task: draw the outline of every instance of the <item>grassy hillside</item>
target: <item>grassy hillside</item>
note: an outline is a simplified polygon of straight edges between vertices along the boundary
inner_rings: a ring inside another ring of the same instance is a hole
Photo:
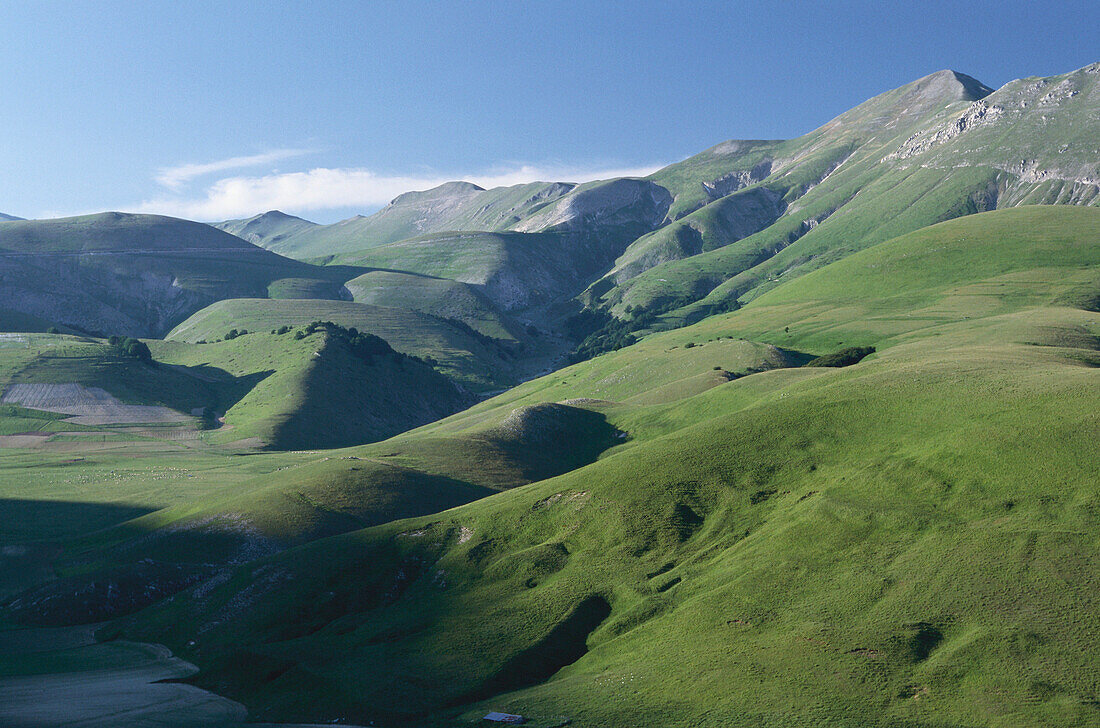
[[[378,440],[445,416],[469,404],[473,397],[426,364],[387,348],[375,355],[358,356],[344,342],[321,330],[298,339],[296,329],[284,334],[250,333],[228,341],[202,345],[167,343],[153,346],[154,355],[164,361],[201,369],[212,366],[255,383],[241,399],[224,412],[226,426],[211,437],[216,441],[225,442],[257,437],[263,445],[279,449],[343,446]]]
[[[1094,145],[1096,109],[1100,103],[1100,93],[1092,66],[1062,76],[1013,82],[995,92],[962,75],[943,71],[874,98],[801,138],[781,143],[728,143],[652,176],[681,185],[699,171],[714,172],[718,163],[735,170],[711,181],[701,179],[702,190],[733,189],[729,196],[710,200],[687,197],[703,205],[681,217],[678,221],[634,242],[605,280],[593,288],[592,296],[619,311],[628,306],[668,310],[704,298],[668,317],[668,323],[690,322],[716,311],[728,310],[777,284],[873,244],[935,222],[985,210],[1025,204],[1095,204],[1100,198]]]
[[[214,342],[223,339],[233,329],[265,334],[283,327],[300,328],[314,321],[329,321],[379,336],[400,352],[437,362],[441,371],[475,392],[505,386],[514,381],[512,371],[512,350],[508,342],[501,342],[478,333],[462,321],[410,309],[340,301],[234,299],[216,303],[198,312],[169,332],[167,340],[193,343],[200,341]],[[283,338],[288,339],[294,334],[292,330]],[[269,342],[272,346],[281,347],[281,343]]]
[[[247,219],[230,220],[214,224],[213,226],[256,245],[270,250],[277,247],[288,238],[317,227],[316,223],[277,211],[270,211]]]
[[[503,341],[518,342],[525,338],[525,333],[515,320],[500,311],[473,285],[448,279],[380,270],[369,272],[347,282],[346,286],[357,303],[405,309],[463,322],[485,336]]]
[[[504,311],[539,307],[538,324],[558,329],[578,289],[584,304],[627,320],[627,309],[659,315],[658,328],[679,326],[734,309],[779,284],[883,241],[944,220],[988,210],[1027,204],[1095,205],[1100,199],[1095,143],[1098,94],[1094,65],[1068,74],[1015,81],[996,91],[963,74],[944,70],[874,97],[796,140],[730,140],[641,180],[622,179],[576,185],[532,185],[486,190],[461,181],[401,196],[379,213],[289,235],[277,249],[303,259],[357,262],[398,271],[420,273],[475,285]]]
[[[92,333],[140,336],[160,335],[195,311],[219,299],[250,296],[286,295],[286,290],[321,298],[342,298],[342,283],[364,271],[336,267],[320,268],[278,256],[206,225],[159,216],[104,213],[84,217],[5,223],[0,229],[0,308]]]
[[[617,253],[612,241],[595,241],[584,243],[565,235],[546,233],[448,233],[412,239],[373,248],[340,258],[340,262],[448,279],[473,286],[496,306],[505,311],[521,310],[568,299],[580,291],[593,274],[611,261]]]
[[[246,703],[255,718],[401,726],[471,725],[490,709],[526,714],[532,725],[877,726],[888,728],[1094,725],[1098,720],[1100,544],[1100,208],[1095,137],[1098,65],[1063,76],[1014,82],[995,92],[963,74],[943,71],[872,99],[797,140],[728,142],[645,179],[485,190],[461,182],[400,197],[378,215],[315,228],[270,214],[238,224],[300,256],[372,267],[319,268],[284,260],[210,228],[220,275],[264,290],[204,307],[151,347],[155,367],[96,339],[56,334],[0,334],[0,518],[12,525],[0,537],[0,626],[112,622],[98,633],[166,644],[203,669],[193,682]],[[126,403],[156,404],[186,413],[195,402],[225,416],[178,424],[90,427],[42,408],[47,384],[101,387]],[[94,268],[106,259],[171,261],[195,252],[148,228],[178,223],[125,217],[59,223],[115,231],[76,246],[71,235],[51,255]],[[481,392],[512,384],[562,351],[564,322],[584,287],[585,316],[627,342],[606,311],[646,323],[636,343],[533,379],[474,405],[447,377]],[[188,261],[195,278],[172,276],[170,290],[214,292],[224,280]],[[29,227],[1,254],[24,265],[44,237]],[[278,262],[280,277],[226,264],[247,249]],[[32,328],[65,322],[26,307],[0,314]],[[388,345],[337,330],[296,331],[319,319],[380,336]],[[118,249],[117,227],[143,230]]]
[[[501,231],[509,229],[514,223],[572,190],[576,186],[568,183],[534,183],[486,190],[467,182],[451,182],[430,190],[402,194],[377,213],[368,217],[359,216],[331,225],[299,230],[263,245],[275,251],[301,259],[307,259],[352,253],[399,240],[445,231]]]
[[[530,715],[536,725],[559,725],[563,716],[592,725],[947,725],[987,725],[992,714],[1003,725],[1085,725],[1094,719],[1098,690],[1090,645],[1098,639],[1095,496],[1100,323],[1095,311],[1064,305],[1095,289],[1100,258],[1100,210],[1026,207],[948,222],[866,250],[778,288],[740,310],[638,343],[672,362],[680,356],[728,358],[761,348],[740,338],[767,340],[787,351],[819,354],[862,342],[879,352],[850,368],[775,368],[666,398],[638,397],[661,386],[641,375],[614,377],[631,348],[576,365],[444,421],[361,451],[384,454],[424,438],[488,427],[523,402],[545,401],[577,380],[577,396],[608,395],[593,406],[628,436],[590,465],[442,513],[319,540],[242,567],[223,582],[145,612],[119,626],[130,634],[167,641],[204,667],[198,683],[247,699],[259,714],[446,726],[497,709]]]

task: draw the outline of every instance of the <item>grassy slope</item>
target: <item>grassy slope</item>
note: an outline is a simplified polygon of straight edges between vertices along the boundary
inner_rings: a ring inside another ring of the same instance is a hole
[[[247,390],[247,383],[239,382],[217,369],[211,369],[198,375],[187,370],[151,365],[121,354],[117,349],[100,340],[72,336],[28,333],[0,341],[0,392],[9,384],[72,383],[105,389],[124,403],[165,406],[186,414],[199,407],[222,408],[229,406]],[[3,426],[12,431],[21,431],[15,422]],[[66,429],[81,430],[79,426],[65,424]],[[35,418],[43,415],[20,413]]]
[[[421,357],[430,357],[438,361],[442,371],[476,392],[505,385],[512,381],[508,356],[495,344],[436,316],[405,309],[341,301],[235,299],[216,303],[198,312],[169,332],[167,340],[190,342],[219,340],[232,329],[266,333],[284,326],[300,327],[317,320],[329,321],[379,336],[400,352]]]
[[[347,282],[346,286],[356,302],[395,308],[401,308],[464,322],[483,335],[504,341],[517,342],[524,338],[521,329],[515,321],[498,311],[488,299],[471,285],[447,279],[387,271],[371,271]]]
[[[449,279],[472,285],[495,305],[505,311],[520,310],[571,298],[620,251],[613,240],[586,240],[557,233],[481,232],[458,232],[420,237],[367,249],[338,258],[340,262]]]
[[[860,340],[879,346],[879,355],[840,370],[782,369],[746,377],[664,405],[622,405],[608,417],[633,437],[588,467],[440,514],[323,540],[245,569],[219,588],[144,614],[130,629],[180,645],[197,636],[203,683],[246,697],[272,714],[391,721],[425,710],[418,724],[448,724],[454,711],[472,717],[489,707],[531,714],[541,726],[560,714],[595,725],[990,725],[1085,725],[1095,719],[1096,674],[1088,646],[1097,640],[1096,501],[1100,319],[1095,312],[1054,305],[1096,283],[1098,212],[1090,210],[1020,209],[953,221],[868,250],[774,291],[739,312],[641,342],[668,352],[688,339],[712,347],[711,337],[755,334],[814,354]],[[513,688],[520,690],[477,705],[444,706]],[[491,400],[455,419],[467,424],[495,406]],[[561,386],[559,373],[525,387]],[[445,420],[420,432],[456,427]]]
[[[227,427],[211,435],[212,441],[225,442],[255,437],[276,449],[342,446],[381,439],[461,409],[469,400],[450,381],[424,364],[389,355],[373,357],[368,363],[351,356],[344,346],[320,332],[298,340],[289,334],[254,333],[214,344],[194,345],[169,342],[153,345],[154,356],[166,362],[224,371],[252,386],[224,413]]]
[[[612,306],[667,306],[677,301],[707,298],[668,317],[670,323],[692,322],[715,310],[724,310],[738,297],[743,302],[786,279],[808,272],[870,245],[938,221],[993,208],[1025,204],[1095,204],[1098,199],[1091,139],[1096,136],[1093,121],[1100,96],[1093,72],[1083,69],[1063,76],[1014,82],[974,103],[989,91],[975,87],[971,80],[944,71],[871,99],[815,131],[792,141],[738,149],[721,164],[742,170],[762,159],[772,161],[771,175],[756,185],[781,196],[788,209],[774,224],[751,236],[723,224],[723,209],[745,193],[718,200],[635,242],[618,262],[612,276],[621,287],[599,291]],[[689,178],[710,159],[722,157],[711,151],[668,169]],[[958,118],[986,114],[955,132]],[[660,264],[638,275],[640,266]],[[1019,159],[1033,160],[1022,167]]]
[[[246,296],[286,295],[284,288],[315,297],[341,298],[342,283],[364,271],[335,267],[316,267],[278,256],[204,224],[159,216],[106,213],[54,220],[9,222],[0,227],[0,264],[5,280],[0,306],[51,321],[88,330],[142,336],[159,335],[199,308],[219,299]]]
[[[271,246],[273,250],[301,259],[319,258],[352,253],[399,240],[445,231],[502,231],[569,191],[573,186],[565,183],[535,183],[484,190],[467,183],[453,182],[431,190],[403,194],[377,213],[368,217],[356,217],[331,225],[318,227],[292,236]]]
[[[215,224],[213,226],[261,247],[271,250],[277,248],[281,242],[288,238],[316,227],[317,223],[276,211],[271,211],[246,219],[230,220]]]

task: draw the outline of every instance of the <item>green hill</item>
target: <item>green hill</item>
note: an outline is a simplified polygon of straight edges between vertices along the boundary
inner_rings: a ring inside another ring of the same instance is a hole
[[[196,313],[168,333],[166,340],[192,343],[202,341],[212,342],[222,340],[231,330],[266,333],[286,327],[299,328],[315,321],[329,321],[381,337],[400,352],[437,362],[440,370],[475,391],[494,389],[514,382],[512,343],[491,338],[472,329],[461,320],[396,307],[380,306],[349,301],[277,300],[239,298],[218,302]],[[266,340],[270,346],[280,347],[282,339]]]
[[[947,222],[865,250],[780,287],[738,311],[637,343],[667,357],[727,357],[753,337],[791,351],[819,354],[859,343],[877,347],[876,355],[848,368],[755,367],[720,384],[653,400],[638,396],[661,385],[642,375],[615,377],[633,347],[573,366],[396,440],[362,449],[357,456],[397,452],[419,439],[493,426],[505,412],[571,387],[576,396],[607,394],[596,406],[627,437],[590,465],[441,513],[311,542],[238,569],[230,579],[143,612],[111,629],[168,643],[204,668],[198,683],[246,700],[262,716],[448,725],[498,709],[530,715],[537,725],[553,725],[564,716],[589,725],[755,725],[770,719],[785,725],[985,725],[991,711],[1016,724],[1084,725],[1095,716],[1092,643],[1098,638],[1095,491],[1100,322],[1095,311],[1064,305],[1095,292],[1100,256],[1100,210],[1030,206]]]
[[[340,262],[449,279],[473,286],[496,306],[505,311],[523,310],[567,300],[581,291],[593,274],[614,259],[616,248],[615,241],[598,239],[582,242],[568,235],[552,233],[472,233],[445,233],[387,244],[340,258]]]
[[[448,279],[383,270],[369,272],[347,282],[346,286],[355,302],[409,310],[463,322],[481,334],[500,341],[516,342],[525,339],[522,327],[511,317],[498,311],[491,301],[473,285]]]
[[[338,336],[324,330],[297,339],[298,330],[281,335],[253,332],[229,341],[202,345],[155,345],[154,353],[170,363],[223,369],[236,377],[257,380],[254,386],[223,415],[227,426],[218,431],[215,441],[226,442],[257,438],[262,445],[276,449],[294,449],[343,446],[379,440],[443,417],[468,405],[473,398],[427,364],[395,351],[383,341],[376,352],[360,354]]]
[[[293,296],[336,299],[347,296],[341,284],[364,271],[334,267],[320,268],[278,256],[204,224],[159,216],[106,213],[53,220],[15,221],[0,226],[0,308],[91,333],[158,336],[195,311],[219,299],[241,297]]]
[[[402,194],[377,213],[368,217],[359,216],[331,225],[314,228],[273,244],[272,250],[297,258],[306,259],[357,252],[382,244],[444,231],[506,231],[512,224],[572,190],[576,186],[568,183],[534,183],[487,190],[466,182],[451,182],[430,190]]]
[[[1098,204],[1100,172],[1092,143],[1100,99],[1093,65],[1066,75],[1013,82],[994,92],[960,73],[943,71],[874,98],[803,137],[786,142],[727,143],[652,176],[687,190],[700,179],[703,190],[733,191],[712,201],[680,191],[678,209],[685,212],[676,222],[634,242],[606,278],[592,289],[593,297],[620,310],[627,305],[668,310],[700,298],[705,300],[670,317],[670,322],[698,320],[708,312],[727,310],[790,277],[807,272],[869,245],[939,221],[980,211],[1024,204]],[[712,181],[705,179],[726,166],[734,170]]]
[[[223,221],[212,226],[243,239],[255,245],[268,249],[275,249],[288,238],[316,227],[315,223],[274,210],[245,219]]]
[[[358,263],[474,284],[502,309],[539,308],[534,323],[566,335],[562,322],[578,304],[569,300],[582,288],[582,304],[628,321],[628,309],[659,316],[656,328],[678,326],[738,307],[776,285],[875,244],[934,223],[972,213],[1027,204],[1100,204],[1100,175],[1094,143],[1099,96],[1094,65],[1064,75],[1015,81],[995,91],[964,74],[944,70],[874,97],[803,136],[789,140],[732,140],[658,171],[645,180],[622,179],[576,185],[537,184],[486,190],[462,181],[400,196],[377,214],[287,235],[275,249],[301,259]]]
[[[728,141],[645,179],[483,190],[463,182],[401,196],[378,214],[323,227],[276,213],[221,224],[297,258],[370,267],[316,266],[281,257],[212,227],[140,215],[0,223],[0,274],[17,294],[0,301],[0,321],[31,330],[100,320],[175,328],[142,359],[140,346],[68,334],[0,333],[0,560],[0,627],[106,623],[96,634],[159,643],[202,668],[191,682],[247,704],[253,720],[432,726],[471,725],[492,709],[524,714],[535,727],[573,725],[950,727],[1095,725],[1098,721],[1100,616],[1100,386],[1100,175],[1096,145],[1098,63],[1067,75],[1014,81],[996,92],[961,74],[945,70],[876,97],[796,140]],[[0,673],[25,676],[70,670],[78,655],[53,654],[0,663]],[[565,349],[583,338],[584,360],[554,371]],[[467,394],[511,388],[479,402]]]

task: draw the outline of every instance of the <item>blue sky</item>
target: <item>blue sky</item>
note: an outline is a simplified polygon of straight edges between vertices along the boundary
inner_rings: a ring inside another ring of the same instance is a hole
[[[246,216],[275,207],[323,222],[374,210],[400,192],[459,177],[487,185],[551,178],[572,181],[646,172],[729,138],[785,138],[803,134],[866,98],[943,68],[955,68],[995,88],[1016,77],[1059,74],[1100,60],[1100,4],[1093,2],[671,2],[324,2],[65,2],[0,0],[0,212],[35,218],[112,209],[159,212],[206,220]]]

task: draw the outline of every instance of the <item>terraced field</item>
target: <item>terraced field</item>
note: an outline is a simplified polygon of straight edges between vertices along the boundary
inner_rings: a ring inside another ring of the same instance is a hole
[[[73,415],[65,421],[83,425],[141,424],[156,423],[180,423],[194,421],[189,416],[162,406],[134,405],[124,404],[102,388],[94,387],[89,388],[75,383],[62,384],[13,384],[4,389],[0,402],[18,405],[30,409]]]

